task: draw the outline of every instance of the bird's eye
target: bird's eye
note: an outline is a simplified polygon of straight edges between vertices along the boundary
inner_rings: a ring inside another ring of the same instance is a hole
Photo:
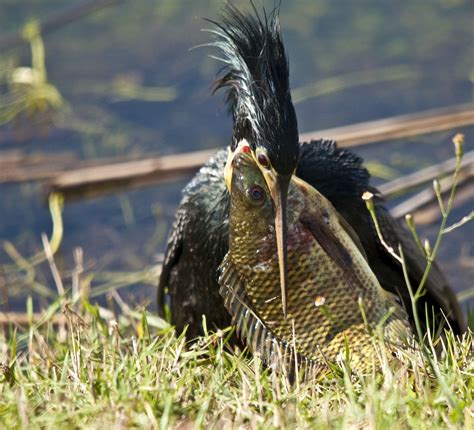
[[[261,202],[263,201],[265,197],[264,190],[259,186],[255,185],[249,189],[249,195],[252,200],[256,202]]]
[[[270,165],[269,161],[266,155],[262,153],[259,153],[257,156],[258,163],[262,166],[269,169]]]

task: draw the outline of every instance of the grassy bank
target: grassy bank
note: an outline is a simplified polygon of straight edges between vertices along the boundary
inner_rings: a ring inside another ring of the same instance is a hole
[[[474,424],[473,409],[474,369],[472,337],[468,334],[461,341],[450,337],[439,347],[444,351],[435,362],[437,379],[425,357],[419,352],[408,353],[402,368],[394,370],[387,367],[381,373],[365,376],[348,373],[343,367],[321,380],[291,385],[264,368],[258,359],[229,349],[224,341],[230,332],[211,334],[190,345],[160,319],[131,311],[116,318],[113,313],[93,307],[86,301],[76,310],[64,301],[56,302],[42,320],[34,322],[23,328],[5,327],[0,336],[0,352],[3,363],[0,374],[0,428],[102,428],[106,425],[112,428],[174,428],[225,427],[276,428],[280,427],[343,428],[472,428]]]
[[[27,314],[0,314],[0,428],[149,428],[282,428],[470,428],[474,428],[474,365],[472,330],[460,340],[448,332],[436,341],[419,342],[425,346],[404,352],[399,366],[389,366],[384,348],[377,348],[374,360],[380,369],[368,375],[354,374],[344,360],[323,377],[293,384],[265,368],[258,358],[229,346],[230,329],[208,334],[195,342],[187,343],[183,334],[177,333],[164,321],[143,311],[131,309],[115,289],[103,288],[108,294],[108,309],[91,304],[90,277],[82,276],[82,258],[77,257],[77,265],[70,277],[61,277],[53,255],[60,245],[63,229],[60,198],[54,195],[49,199],[54,229],[50,240],[43,234],[44,252],[26,260],[17,258],[17,265],[34,274],[35,264],[48,263],[58,294],[44,313],[34,313],[32,298],[27,301]],[[425,243],[424,251],[427,257],[426,277],[444,236],[472,219],[472,214],[447,228],[447,221],[454,199],[463,153],[464,138],[459,134],[453,139],[457,160],[451,192],[445,207],[436,182],[434,188],[438,196],[442,218],[437,239],[432,248]],[[415,291],[408,285],[414,305],[423,293],[423,280]],[[417,336],[420,340],[424,336],[414,306]],[[390,250],[406,270],[401,247],[399,255]],[[409,216],[409,224],[418,244],[423,247]],[[373,212],[370,195],[367,200],[368,210]],[[70,285],[62,282],[70,278]]]

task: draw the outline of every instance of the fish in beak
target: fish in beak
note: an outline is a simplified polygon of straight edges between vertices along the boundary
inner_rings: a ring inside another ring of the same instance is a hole
[[[275,218],[275,233],[279,266],[281,295],[281,299],[283,314],[286,319],[287,315],[288,281],[287,244],[287,202],[288,190],[292,174],[286,175],[279,174],[271,167],[266,167],[257,162],[257,164],[262,173],[269,190],[273,202]],[[232,170],[232,162],[237,154],[241,152],[251,152],[255,159],[256,158],[254,153],[250,149],[248,141],[243,139],[234,151],[230,152],[224,169],[224,176],[227,187],[230,193],[231,188]]]

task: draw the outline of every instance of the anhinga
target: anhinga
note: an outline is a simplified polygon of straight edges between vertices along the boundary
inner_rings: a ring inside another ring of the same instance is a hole
[[[423,274],[426,261],[411,236],[391,217],[374,189],[369,186],[369,175],[360,158],[349,151],[337,147],[334,141],[321,140],[300,144],[298,140],[297,120],[290,95],[288,62],[282,41],[277,10],[268,15],[245,15],[233,6],[228,6],[224,16],[213,31],[217,36],[216,46],[220,49],[220,58],[226,65],[223,76],[216,81],[215,90],[223,88],[227,90],[227,103],[233,118],[233,133],[230,147],[218,152],[198,173],[185,189],[172,228],[158,289],[158,309],[161,316],[165,315],[165,307],[169,305],[171,321],[179,331],[188,326],[188,338],[202,333],[202,316],[205,315],[208,327],[217,328],[229,325],[230,319],[219,293],[217,270],[228,248],[228,223],[229,201],[225,175],[229,153],[244,146],[244,151],[250,151],[262,172],[273,200],[282,297],[282,308],[285,313],[287,284],[286,237],[286,201],[290,175],[295,174],[313,186],[328,199],[359,236],[370,266],[384,289],[399,294],[411,317],[410,298],[400,265],[386,250],[380,242],[361,195],[369,189],[377,196],[375,202],[376,213],[386,242],[396,249],[402,243],[412,284],[417,286]],[[435,320],[439,324],[447,319],[455,332],[463,332],[466,327],[462,312],[453,292],[438,267],[434,265],[425,288],[426,292],[417,304],[423,322]]]
[[[263,23],[257,15],[256,19],[248,19],[234,8],[229,7],[228,14],[221,23],[216,23],[217,29],[213,31],[220,39],[214,44],[219,47],[224,55],[223,61],[229,66],[226,74],[216,82],[216,89],[228,87],[227,100],[232,112],[234,124],[231,148],[231,153],[241,146],[249,148],[259,167],[270,191],[274,205],[275,221],[275,231],[280,272],[281,298],[283,311],[286,315],[287,286],[286,209],[288,188],[290,180],[296,169],[300,153],[296,116],[290,95],[288,65],[277,19],[265,17]],[[230,168],[225,168],[225,175],[228,188],[230,183]]]

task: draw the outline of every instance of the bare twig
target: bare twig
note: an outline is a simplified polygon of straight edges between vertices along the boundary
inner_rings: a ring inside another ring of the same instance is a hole
[[[454,172],[456,165],[456,158],[454,157],[446,161],[445,161],[396,179],[381,185],[377,188],[385,198],[389,198],[429,182],[436,178],[441,178]],[[466,153],[462,162],[461,169],[468,169],[473,172],[474,168],[474,151]]]
[[[448,233],[455,230],[456,229],[471,221],[474,219],[474,211],[471,211],[470,214],[469,214],[465,216],[459,221],[446,228],[443,230],[443,234]]]
[[[453,129],[474,124],[474,111],[471,104],[464,104],[451,107],[431,110],[423,112],[392,117],[384,119],[318,131],[314,131],[306,133],[300,134],[300,141],[308,141],[320,138],[330,138],[338,141],[341,146],[348,147],[363,145],[379,142],[386,140],[403,138]]]
[[[8,290],[5,278],[4,270],[2,265],[0,265],[0,289],[2,296],[3,300],[3,304],[6,310],[9,311],[9,309],[10,311]]]
[[[50,189],[60,191],[69,195],[79,194],[96,195],[109,192],[125,185],[136,186],[155,184],[165,181],[175,180],[194,173],[216,150],[205,150],[191,153],[110,164],[93,167],[79,168],[75,170],[58,174],[50,181]],[[418,134],[437,131],[442,123],[447,128],[458,126],[461,122],[465,125],[474,123],[474,112],[471,107],[461,105],[453,108],[424,112],[424,113],[362,123],[353,126],[321,131],[318,135],[336,139],[341,146],[350,146],[356,144],[370,143],[394,137],[401,137],[403,132]],[[389,132],[386,128],[391,128],[393,133]]]
[[[415,209],[414,214],[417,225],[428,225],[439,219],[442,215],[440,212],[439,206],[435,199],[432,199],[431,201],[418,208]],[[458,187],[456,199],[454,205],[455,208],[459,208],[470,202],[474,201],[474,190],[473,181],[464,180]],[[442,195],[446,197],[446,190]]]
[[[74,248],[74,258],[75,266],[72,275],[72,299],[73,303],[77,302],[82,295],[82,297],[87,294],[83,290],[83,286],[81,277],[83,273],[84,269],[83,260],[83,251],[81,247]]]
[[[392,255],[398,262],[402,263],[401,257],[397,254],[393,248],[385,241],[376,215],[373,200],[373,195],[370,191],[363,192],[362,198],[365,202],[368,210],[374,223],[377,235],[381,243],[390,255]]]
[[[41,236],[45,253],[56,285],[58,292],[60,296],[64,296],[65,292],[61,277],[58,270],[54,260],[53,253],[47,235],[43,233]]]
[[[126,162],[106,164],[101,166],[80,168],[59,174],[50,182],[50,190],[57,190],[63,193],[84,193],[90,196],[107,192],[126,185],[139,186],[171,181],[193,173],[199,169],[215,152],[215,150],[204,150],[180,155],[173,155]]]
[[[437,198],[435,191],[430,187],[416,194],[393,208],[390,212],[394,217],[399,219],[403,217],[408,213],[413,213],[428,205],[432,202],[436,202]],[[459,187],[463,186],[465,184],[471,184],[474,177],[474,171],[464,171],[459,176],[457,183]],[[441,182],[441,194],[443,195],[449,192],[453,184],[453,178],[447,178]],[[439,208],[436,204],[437,215],[439,216]],[[419,223],[417,218],[417,223]]]

